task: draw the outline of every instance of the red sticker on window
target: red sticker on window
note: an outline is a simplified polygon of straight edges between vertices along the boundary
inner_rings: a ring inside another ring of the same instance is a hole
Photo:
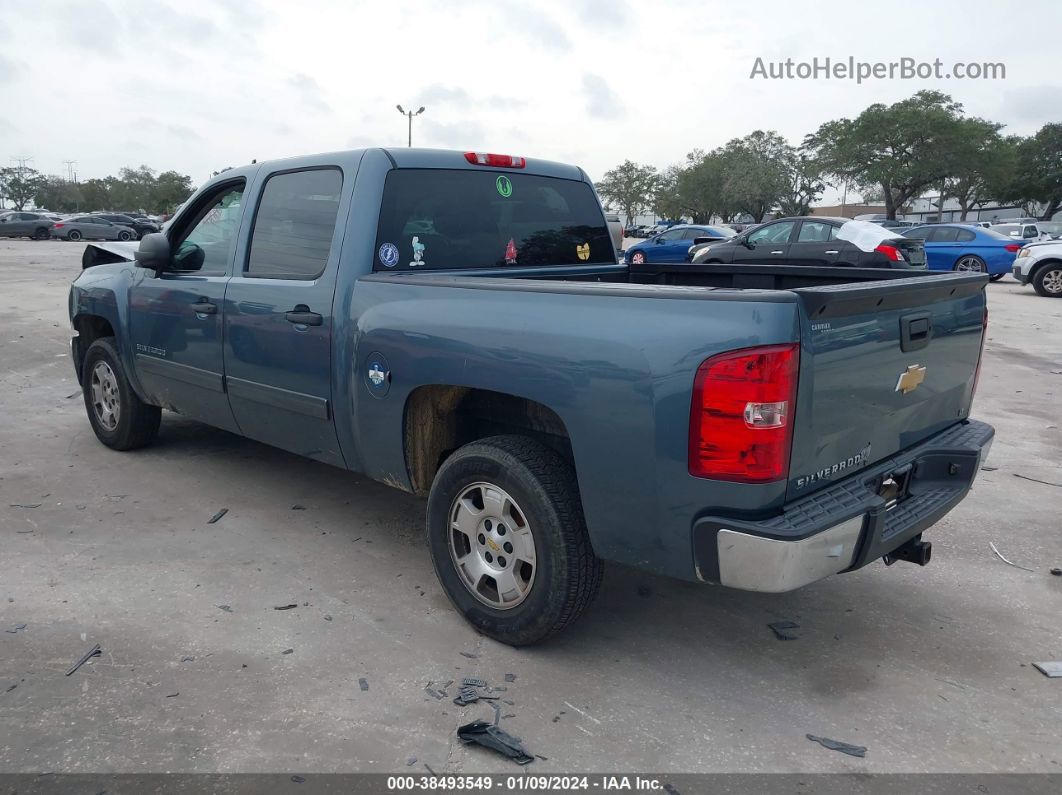
[[[515,245],[514,239],[511,238],[507,245],[505,253],[505,260],[506,264],[516,264],[517,260],[517,249]]]

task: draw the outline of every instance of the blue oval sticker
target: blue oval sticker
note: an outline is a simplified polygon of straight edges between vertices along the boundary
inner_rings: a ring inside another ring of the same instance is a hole
[[[379,247],[378,254],[381,263],[386,267],[390,268],[395,267],[399,260],[399,250],[393,243],[384,243]]]

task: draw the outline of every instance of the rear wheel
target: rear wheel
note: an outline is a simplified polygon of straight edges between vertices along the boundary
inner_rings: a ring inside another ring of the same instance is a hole
[[[962,272],[976,272],[983,273],[987,271],[986,263],[979,257],[975,255],[964,255],[955,263],[954,270]]]
[[[90,422],[97,437],[102,443],[116,450],[130,450],[149,444],[157,435],[161,418],[161,408],[142,402],[132,388],[125,374],[113,337],[105,337],[94,341],[86,353],[82,368],[82,386],[85,403]]]
[[[536,440],[517,436],[497,436],[468,444],[450,456],[438,471],[429,496],[427,515],[428,544],[437,575],[451,602],[477,630],[504,643],[516,646],[533,644],[563,630],[581,615],[599,590],[603,566],[590,547],[572,466],[555,452]]]
[[[41,227],[36,230],[34,237],[35,240],[41,241],[48,240],[50,236],[49,231],[47,227]]]
[[[67,236],[66,236],[68,240],[73,241],[80,241],[83,237],[81,232],[75,229],[68,231]]]
[[[1062,297],[1062,263],[1053,263],[1038,270],[1034,275],[1032,281],[1034,288],[1039,295],[1047,297]]]

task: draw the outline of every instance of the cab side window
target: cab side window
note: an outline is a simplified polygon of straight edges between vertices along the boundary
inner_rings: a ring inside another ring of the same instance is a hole
[[[254,221],[245,273],[246,277],[315,280],[325,269],[334,236],[342,187],[342,174],[337,168],[319,168],[273,175],[266,181]]]
[[[201,202],[188,222],[178,229],[172,244],[174,270],[178,272],[193,272],[203,275],[222,275],[227,273],[232,256],[239,227],[245,183],[241,180],[218,188]]]

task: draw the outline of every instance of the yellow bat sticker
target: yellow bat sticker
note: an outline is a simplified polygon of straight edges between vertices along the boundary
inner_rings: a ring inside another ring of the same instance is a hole
[[[583,243],[577,245],[576,249],[579,260],[584,261],[588,260],[590,256],[590,247],[588,243]]]

